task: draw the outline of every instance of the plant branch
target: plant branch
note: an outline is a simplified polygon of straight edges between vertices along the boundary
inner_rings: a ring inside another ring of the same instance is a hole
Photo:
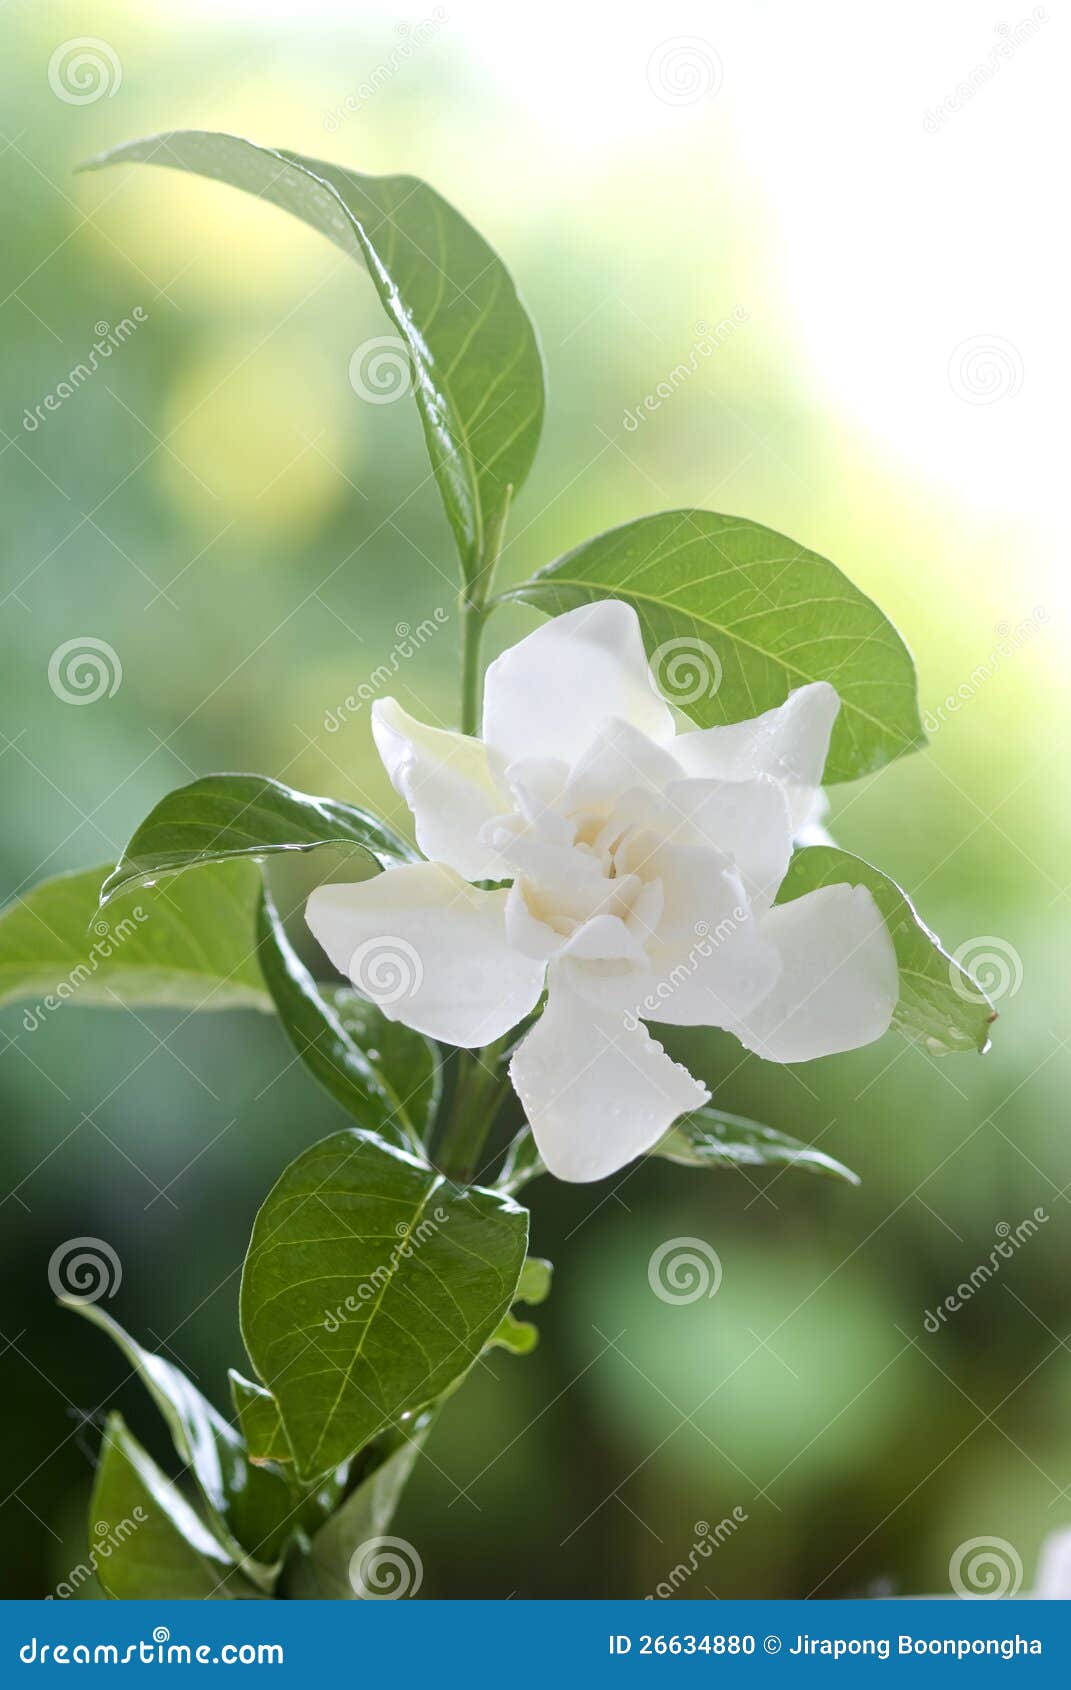
[[[438,1149],[437,1161],[443,1172],[460,1183],[467,1183],[478,1170],[481,1153],[499,1108],[502,1080],[499,1065],[508,1039],[504,1038],[476,1053],[463,1051],[459,1053],[461,1061],[452,1106]]]
[[[476,734],[479,725],[481,701],[480,645],[484,623],[489,612],[488,599],[501,551],[512,494],[511,486],[506,491],[502,506],[493,525],[488,529],[474,576],[463,586],[459,600],[461,622],[461,731],[466,734]]]

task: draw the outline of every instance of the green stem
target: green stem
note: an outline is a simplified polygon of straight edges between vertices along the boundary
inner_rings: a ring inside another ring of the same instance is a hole
[[[451,1110],[439,1145],[438,1160],[444,1172],[463,1183],[478,1170],[480,1154],[497,1110],[501,1078],[497,1065],[505,1043],[504,1039],[478,1053],[458,1051],[458,1071]],[[480,643],[489,608],[487,601],[501,552],[513,487],[508,487],[497,516],[485,534],[473,574],[463,587],[459,599],[461,623],[461,685],[460,722],[462,734],[473,735],[478,731],[481,713]]]
[[[479,728],[481,697],[481,678],[479,660],[480,645],[483,628],[489,609],[487,602],[500,556],[513,488],[508,486],[499,513],[485,536],[472,578],[464,584],[459,601],[461,620],[461,732],[474,735]]]
[[[501,1078],[498,1066],[506,1038],[475,1053],[459,1051],[460,1064],[452,1107],[438,1148],[437,1163],[446,1174],[460,1183],[467,1183],[479,1170],[481,1154],[498,1109]]]
[[[475,603],[463,593],[461,600],[461,732],[470,735],[477,732],[480,716],[480,683],[479,650],[486,612],[482,603]]]

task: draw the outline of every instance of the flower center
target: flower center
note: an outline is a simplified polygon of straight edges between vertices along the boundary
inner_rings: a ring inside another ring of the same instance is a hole
[[[663,907],[662,880],[644,871],[653,835],[606,808],[581,807],[572,812],[547,807],[534,816],[517,811],[491,824],[491,841],[495,850],[515,872],[515,889],[529,916],[543,934],[534,938],[550,951],[566,950],[579,960],[641,966]]]

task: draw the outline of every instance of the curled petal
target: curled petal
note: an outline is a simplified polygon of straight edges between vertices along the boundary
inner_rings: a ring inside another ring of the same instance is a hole
[[[628,722],[614,719],[606,724],[573,768],[563,795],[563,803],[574,811],[610,809],[623,794],[634,791],[661,793],[673,782],[682,780],[683,770],[670,751]]]
[[[767,775],[741,781],[696,779],[677,782],[668,788],[665,800],[678,814],[681,835],[698,834],[705,843],[729,855],[742,876],[750,897],[770,904],[787,870],[792,850],[792,820],[785,787]]]
[[[456,732],[434,728],[411,717],[392,697],[374,703],[371,724],[379,755],[396,790],[404,798],[414,816],[417,841],[427,857],[444,863],[469,880],[501,878],[504,871],[494,852],[479,838],[482,825],[508,807],[508,795],[499,783],[495,764],[483,742]]]
[[[868,888],[839,884],[818,889],[796,900],[774,907],[762,919],[763,936],[776,947],[781,963],[780,977],[768,996],[730,1028],[747,1048],[770,1061],[793,1063],[853,1049],[878,1039],[888,1028],[900,993],[896,955],[884,920]]]
[[[740,877],[727,858],[714,849],[667,842],[653,835],[638,834],[631,842],[623,866],[640,868],[662,892],[655,927],[647,934],[645,967],[613,970],[609,964],[574,964],[576,989],[596,1003],[610,1004],[632,1018],[683,1026],[730,1027],[770,993],[781,967],[776,947],[765,935]]]
[[[785,703],[753,719],[728,726],[693,731],[677,737],[672,751],[689,776],[737,781],[769,775],[783,785],[789,800],[793,832],[797,832],[811,816],[827,757],[831,733],[841,703],[835,689],[827,682],[813,682],[791,693]]]
[[[486,676],[482,738],[508,761],[535,758],[560,759],[574,766],[610,718],[620,718],[663,746],[672,741],[674,728],[671,711],[653,686],[635,611],[618,600],[601,600],[550,619],[491,663]]]
[[[312,893],[305,908],[308,925],[336,968],[389,1017],[441,1041],[471,1049],[497,1040],[533,1010],[543,990],[544,962],[525,956],[508,942],[505,921],[506,892],[480,892],[444,865],[428,863],[392,868],[364,882],[327,884]]]

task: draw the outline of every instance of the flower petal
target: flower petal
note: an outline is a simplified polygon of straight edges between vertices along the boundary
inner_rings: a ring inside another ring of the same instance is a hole
[[[609,718],[621,718],[664,746],[673,739],[673,716],[652,682],[635,611],[618,600],[601,600],[550,619],[491,663],[485,678],[483,740],[510,761],[520,758],[557,758],[575,765]]]
[[[514,949],[507,940],[505,924],[506,893],[475,890],[445,865],[428,863],[393,867],[364,882],[327,884],[312,893],[306,907],[307,924],[336,967],[386,1015],[432,1037],[465,1048],[477,1048],[502,1036],[534,1008],[542,992],[545,964]]]
[[[605,724],[573,768],[561,799],[561,805],[572,813],[585,810],[609,809],[623,794],[633,791],[663,793],[671,783],[680,781],[684,771],[668,750],[627,721],[613,719]]]
[[[597,1003],[612,1005],[632,1018],[676,1025],[726,1027],[745,1015],[772,990],[781,966],[776,946],[764,935],[739,874],[724,855],[710,847],[684,845],[641,834],[629,842],[621,867],[641,869],[648,882],[660,885],[662,898],[655,930],[646,934],[647,968],[628,973],[592,964],[576,968],[576,988]]]
[[[777,984],[755,1009],[730,1028],[746,1047],[767,1060],[785,1063],[803,1061],[856,1048],[879,1038],[889,1026],[899,993],[898,963],[888,929],[868,888],[843,884],[821,888],[767,912],[761,924],[765,936],[778,948],[782,966]]]
[[[550,1172],[562,1180],[585,1182],[607,1177],[656,1143],[680,1114],[703,1105],[711,1094],[682,1067],[672,1061],[642,1026],[627,1026],[619,1015],[599,1011],[571,991],[565,979],[555,969],[544,1014],[511,1060],[510,1075],[524,1107],[542,1158]]]
[[[783,785],[766,775],[754,779],[736,781],[695,779],[675,782],[666,790],[666,800],[680,815],[683,836],[695,831],[709,845],[731,857],[738,868],[751,897],[770,904],[786,872],[791,854],[793,829],[788,799]]]
[[[739,781],[770,775],[785,786],[789,801],[794,832],[809,819],[821,781],[833,726],[840,704],[836,690],[827,682],[814,682],[792,692],[784,704],[748,721],[678,735],[671,750],[689,776]]]
[[[498,784],[496,764],[481,741],[455,732],[434,728],[411,717],[392,697],[375,702],[372,712],[372,730],[380,756],[395,789],[404,798],[414,816],[417,841],[427,858],[443,862],[470,880],[502,878],[504,871],[493,850],[479,839],[481,824],[509,808],[509,793]]]

